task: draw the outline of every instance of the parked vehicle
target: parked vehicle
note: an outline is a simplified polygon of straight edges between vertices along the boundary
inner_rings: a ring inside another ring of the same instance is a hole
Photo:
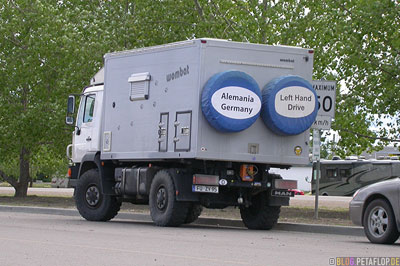
[[[304,195],[304,192],[302,190],[296,189],[289,189],[290,192],[291,190],[294,194],[295,195]]]
[[[321,160],[320,164],[321,166],[321,177],[319,183],[319,194],[325,196],[351,196],[359,189],[365,186],[378,182],[395,178],[400,177],[400,160],[367,160],[352,158],[353,159],[341,160]],[[312,177],[312,193],[315,194],[315,176]],[[314,162],[313,167],[313,176],[316,172],[315,169],[316,165]]]
[[[400,178],[381,182],[370,185],[361,189],[356,192],[349,206],[350,210],[350,216],[354,224],[363,225],[366,236],[372,243],[390,244],[396,242],[400,234]]]
[[[138,204],[149,204],[151,216],[155,224],[161,226],[175,226],[195,221],[200,214],[203,206],[209,208],[224,208],[228,206],[239,206],[244,225],[252,229],[270,229],[278,219],[281,205],[289,205],[289,197],[295,194],[287,190],[297,188],[296,180],[284,180],[279,176],[268,172],[270,167],[287,168],[293,165],[305,165],[308,161],[309,129],[316,117],[318,103],[316,94],[310,83],[312,77],[313,51],[296,47],[272,46],[208,39],[198,39],[187,41],[114,53],[105,55],[104,68],[92,78],[91,85],[81,93],[79,109],[74,123],[75,95],[69,96],[66,123],[75,126],[72,143],[66,150],[71,163],[69,170],[70,182],[75,188],[75,202],[80,213],[86,220],[103,221],[111,220],[118,212],[122,201]]]
[[[69,180],[68,178],[54,177],[51,180],[51,187],[54,188],[68,188],[69,186]]]

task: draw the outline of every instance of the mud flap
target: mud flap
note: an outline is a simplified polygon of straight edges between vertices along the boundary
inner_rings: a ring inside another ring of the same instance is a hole
[[[290,197],[283,197],[273,196],[270,194],[269,193],[268,200],[268,205],[271,206],[289,206]]]
[[[175,168],[173,169],[168,169],[169,174],[170,174],[173,179],[176,191],[176,200],[179,201],[192,201],[197,202],[199,201],[199,197],[198,193],[194,193],[192,192],[192,188],[193,174],[189,171],[182,169]]]

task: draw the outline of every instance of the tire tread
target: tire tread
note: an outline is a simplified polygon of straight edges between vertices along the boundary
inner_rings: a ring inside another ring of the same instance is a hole
[[[115,217],[118,213],[122,204],[114,196],[106,195],[102,195],[102,206],[96,209],[92,209],[87,206],[84,199],[86,191],[86,187],[88,183],[95,183],[100,190],[100,184],[99,171],[96,169],[91,169],[84,173],[78,181],[75,191],[74,196],[76,205],[79,212],[81,216],[87,220],[92,221],[108,221]]]
[[[363,218],[364,231],[367,237],[372,243],[387,244],[393,244],[398,239],[400,234],[397,229],[394,214],[391,206],[389,202],[384,199],[380,198],[374,200],[369,203],[365,210]],[[374,237],[369,231],[368,224],[368,218],[369,214],[375,206],[380,206],[384,208],[388,215],[388,227],[385,235],[380,238]]]
[[[188,204],[185,202],[180,202],[176,200],[175,195],[175,186],[173,180],[171,176],[167,170],[160,170],[155,175],[151,184],[149,199],[150,211],[151,216],[154,223],[158,226],[165,226],[174,227],[179,226],[184,223],[187,215],[188,208]],[[167,209],[164,213],[160,213],[156,205],[154,197],[158,184],[162,184],[160,183],[163,182],[168,194],[168,204]]]
[[[266,192],[263,192],[258,195],[256,199],[253,198],[253,200],[260,200],[259,209],[256,210],[256,214],[254,214],[254,208],[257,208],[251,206],[247,208],[245,207],[240,207],[240,212],[242,220],[245,225],[248,229],[263,230],[268,230],[272,229],[277,222],[279,218],[280,212],[280,206],[268,206],[267,197]]]

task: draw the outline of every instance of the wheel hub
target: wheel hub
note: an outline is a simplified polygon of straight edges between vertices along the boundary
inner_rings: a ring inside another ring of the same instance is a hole
[[[377,237],[381,237],[386,232],[388,224],[388,217],[386,211],[381,207],[377,207],[371,212],[370,219],[370,233]]]
[[[157,192],[157,208],[160,210],[164,210],[167,204],[167,196],[166,189],[164,187],[160,187]]]
[[[92,185],[90,186],[89,186],[86,192],[86,201],[89,206],[94,207],[99,203],[100,199],[100,194],[99,190],[96,185]]]

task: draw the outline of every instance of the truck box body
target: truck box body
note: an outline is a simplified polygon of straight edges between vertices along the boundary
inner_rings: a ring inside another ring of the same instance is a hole
[[[262,163],[274,165],[300,165],[307,164],[309,159],[308,145],[309,137],[309,129],[297,135],[278,135],[268,128],[260,116],[249,128],[238,132],[222,132],[213,127],[207,120],[202,110],[202,91],[206,84],[215,74],[232,70],[244,72],[254,78],[261,90],[273,79],[281,76],[296,75],[308,81],[312,80],[313,54],[307,49],[279,46],[272,46],[208,39],[199,39],[159,46],[109,54],[105,56],[103,125],[102,138],[101,159],[132,160],[196,159],[203,160]]]

